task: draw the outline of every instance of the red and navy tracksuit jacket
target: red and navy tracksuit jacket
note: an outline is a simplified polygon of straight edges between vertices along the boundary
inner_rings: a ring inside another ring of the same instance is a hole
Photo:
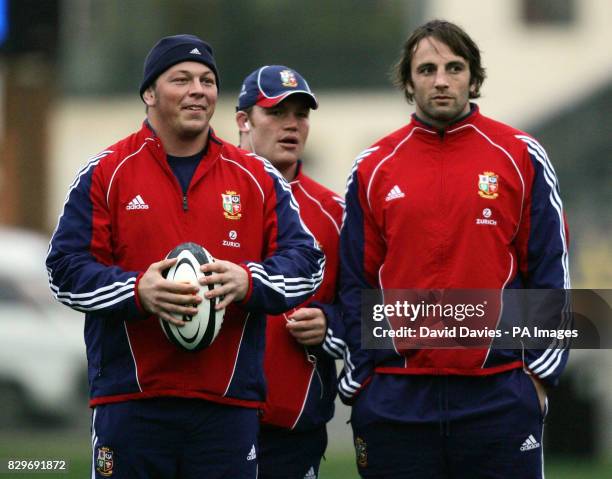
[[[550,347],[540,350],[490,349],[410,349],[403,351],[361,349],[361,291],[365,289],[485,289],[502,290],[507,288],[560,289],[569,288],[567,231],[555,172],[542,146],[529,135],[481,115],[477,106],[472,105],[471,113],[441,133],[414,117],[408,125],[383,138],[357,157],[347,184],[346,208],[341,237],[341,300],[344,312],[345,366],[339,382],[339,392],[343,400],[350,404],[375,373],[397,375],[455,375],[478,376],[490,375],[517,368],[524,368],[548,385],[556,382],[567,361],[567,340],[551,339]],[[490,190],[478,183],[495,184]]]
[[[303,430],[313,429],[325,424],[333,417],[337,378],[334,358],[338,355],[331,356],[321,347],[307,347],[300,345],[286,329],[286,315],[268,316],[266,334],[266,348],[264,356],[264,369],[268,387],[266,402],[263,408],[262,423],[290,429]],[[332,304],[335,300],[338,265],[338,247],[344,200],[334,193],[302,173],[300,162],[296,178],[290,183],[294,197],[299,205],[301,218],[317,240],[326,257],[325,275],[319,290],[302,306],[309,307],[321,307],[326,313],[328,325],[325,342],[332,341],[338,314]]]
[[[210,133],[206,153],[200,162],[185,195],[168,164],[163,146],[145,122],[141,130],[118,142],[89,161],[72,184],[49,249],[47,266],[51,290],[59,301],[86,314],[85,330],[90,386],[90,405],[161,396],[198,398],[249,407],[259,407],[265,398],[263,355],[265,336],[265,313],[281,313],[301,303],[315,292],[323,278],[325,260],[314,239],[299,217],[299,208],[292,196],[290,187],[268,161],[238,149]],[[181,350],[166,339],[157,319],[143,312],[136,293],[139,279],[149,265],[162,259],[177,245],[184,242],[193,242],[203,245],[214,257],[241,264],[249,274],[249,291],[242,303],[228,306],[219,336],[210,347],[196,353]]]

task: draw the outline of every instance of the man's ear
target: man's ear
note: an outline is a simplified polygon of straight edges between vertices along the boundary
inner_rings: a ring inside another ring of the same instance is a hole
[[[156,101],[156,95],[153,86],[149,86],[143,93],[142,97],[145,103],[148,107],[151,107],[155,105]]]
[[[404,86],[405,86],[405,90],[410,94],[414,94],[414,90],[412,85],[410,81],[407,81]]]
[[[246,132],[250,131],[249,121],[247,113],[244,111],[240,111],[236,112],[236,123],[240,132],[242,133],[242,132],[246,133]]]

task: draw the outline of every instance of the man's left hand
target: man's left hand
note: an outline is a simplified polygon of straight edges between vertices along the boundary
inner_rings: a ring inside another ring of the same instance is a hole
[[[325,338],[326,330],[326,318],[322,310],[318,308],[300,308],[287,316],[288,322],[286,326],[291,335],[295,338],[298,343],[307,346],[313,346],[321,344]]]
[[[229,261],[221,260],[216,260],[212,263],[204,264],[200,268],[203,273],[212,273],[211,275],[205,276],[199,280],[201,285],[217,284],[218,286],[204,294],[207,299],[223,296],[223,298],[217,305],[215,309],[218,310],[225,308],[235,301],[240,301],[245,298],[249,284],[248,274],[242,267]]]

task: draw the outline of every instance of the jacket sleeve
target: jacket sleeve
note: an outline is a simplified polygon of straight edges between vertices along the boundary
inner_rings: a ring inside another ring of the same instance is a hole
[[[320,309],[325,317],[326,326],[325,337],[320,345],[308,347],[310,351],[320,360],[328,360],[343,359],[345,344],[343,338],[343,325],[341,319],[341,310],[338,296],[339,236],[345,205],[344,199],[334,194],[319,197],[317,202],[322,211],[321,217],[321,225],[325,225],[333,235],[334,240],[322,245],[326,256],[326,266],[325,277],[321,287],[313,299],[306,307]],[[333,221],[333,229],[329,221]],[[316,233],[322,229],[315,229]]]
[[[538,322],[539,327],[549,329],[569,329],[573,324],[569,305],[570,283],[568,260],[568,234],[558,182],[554,169],[543,147],[531,137],[523,135],[517,137],[525,143],[533,171],[532,183],[528,187],[527,199],[518,237],[519,249],[519,265],[525,288],[551,290],[546,294],[533,293],[529,302],[529,318]],[[545,349],[526,349],[523,354],[527,369],[548,386],[556,385],[568,359],[569,349],[569,338],[552,339]]]
[[[46,263],[50,287],[53,294],[58,301],[78,311],[108,314],[120,313],[129,317],[141,315],[135,294],[138,273],[124,271],[112,264],[110,232],[110,216],[106,202],[105,194],[96,171],[100,161],[111,152],[106,151],[92,159],[78,174],[70,189],[56,229],[51,238]]]
[[[345,345],[344,354],[344,368],[340,375],[338,389],[343,402],[350,404],[374,372],[373,351],[361,347],[361,307],[363,290],[378,288],[377,274],[383,262],[385,249],[380,232],[368,204],[358,167],[361,160],[372,152],[368,149],[357,158],[347,184],[346,197],[346,208],[340,238],[340,299],[342,311],[342,327],[338,334],[344,338]]]
[[[299,207],[292,194],[290,186],[272,165],[266,160],[259,158],[264,164],[265,170],[272,179],[274,201],[269,196],[266,200],[265,213],[264,239],[267,243],[263,262],[249,262],[245,265],[250,277],[250,287],[243,304],[246,309],[271,314],[279,314],[299,305],[315,293],[324,278],[325,257],[312,234],[300,218]]]
[[[344,322],[342,316],[342,311],[339,294],[339,286],[340,280],[338,272],[336,270],[335,295],[334,302],[330,304],[318,304],[324,313],[326,318],[327,324],[325,339],[321,346],[324,352],[335,359],[344,359],[344,355],[346,350]],[[331,199],[336,203],[335,208],[329,208],[332,212],[335,222],[341,227],[346,205],[344,199],[334,195]],[[337,257],[339,254],[339,238],[336,253]],[[339,259],[336,266],[339,271]]]
[[[322,354],[325,354],[334,359],[343,359],[346,344],[343,339],[343,324],[341,318],[341,311],[340,304],[335,302],[331,304],[317,302],[313,302],[307,307],[317,308],[321,309],[326,319],[326,331],[324,339],[320,346],[317,346],[317,352],[319,349]]]

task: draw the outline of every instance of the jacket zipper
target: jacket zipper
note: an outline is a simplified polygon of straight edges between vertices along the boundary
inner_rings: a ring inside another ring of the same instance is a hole
[[[183,211],[188,211],[188,205],[187,194],[184,194],[182,198],[182,201]]]
[[[320,386],[320,395],[319,399],[322,399],[323,397],[324,388],[322,379],[317,367],[317,359],[315,355],[310,353],[307,348],[308,347],[305,347],[305,351],[307,356],[307,360],[311,363],[318,379]]]

